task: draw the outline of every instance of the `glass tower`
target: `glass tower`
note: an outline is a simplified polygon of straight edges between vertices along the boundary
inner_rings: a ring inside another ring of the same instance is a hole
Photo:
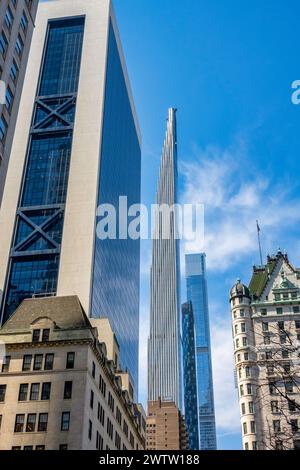
[[[215,450],[217,446],[216,439],[216,433],[214,401],[210,336],[207,284],[206,271],[206,258],[205,254],[191,254],[186,256],[186,266],[187,300],[191,302],[194,315],[196,336],[196,354],[197,376],[198,412],[199,420],[200,450]]]
[[[138,387],[139,292],[140,256],[140,241],[128,239],[102,240],[97,237],[98,209],[99,204],[112,204],[118,213],[119,197],[127,196],[128,206],[140,203],[141,181],[141,138],[126,66],[114,13],[110,0],[53,0],[39,5],[22,97],[0,215],[1,244],[0,249],[0,272],[1,324],[9,318],[24,299],[34,297],[77,295],[86,313],[93,318],[105,317],[109,319],[120,346],[121,369],[129,371],[136,394]],[[117,218],[117,233],[120,224]]]
[[[84,27],[84,17],[54,21],[49,21],[45,51],[33,113],[24,172],[20,194],[7,277],[7,283],[3,300],[3,323],[9,318],[24,299],[34,296],[43,296],[54,295],[57,290],[58,275],[65,208],[67,192],[76,102],[81,59]]]
[[[172,211],[169,218],[162,211],[156,216],[152,254],[151,279],[150,335],[148,346],[148,401],[164,400],[173,401],[179,409],[182,409],[182,366],[181,329],[180,278],[179,241],[176,236],[177,232],[177,222],[176,211]],[[177,143],[176,110],[170,109],[166,136],[163,151],[157,194],[157,205],[160,209],[163,205],[172,208],[177,201]]]
[[[130,239],[108,240],[101,240],[95,237],[95,254],[92,296],[92,313],[93,317],[108,316],[120,344],[121,354],[121,365],[127,367],[136,389],[138,385],[139,329],[139,289],[140,267],[140,241]],[[98,206],[102,202],[118,207],[119,201],[119,196],[127,195],[128,207],[141,201],[141,150],[132,112],[114,31],[110,22],[109,33],[108,57],[101,159],[98,199]],[[117,233],[119,230],[119,218],[117,214]],[[119,124],[126,123],[126,133],[123,125]]]
[[[197,376],[196,353],[196,349],[195,326],[193,310],[191,301],[182,305],[182,332],[183,354],[183,366],[184,388],[185,417],[189,439],[189,450],[199,450],[199,433],[197,391]]]

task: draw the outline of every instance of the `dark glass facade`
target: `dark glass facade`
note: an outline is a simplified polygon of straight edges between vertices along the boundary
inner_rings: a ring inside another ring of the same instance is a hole
[[[120,57],[112,24],[110,24],[104,114],[101,157],[99,183],[98,204],[111,204],[118,210],[120,196],[128,196],[128,206],[140,203],[141,181],[141,150]],[[129,371],[134,383],[135,392],[138,388],[139,312],[140,242],[131,239],[101,240],[96,237],[95,242],[95,250],[92,297],[92,317],[108,317],[120,345],[121,366]],[[117,212],[117,233],[119,228],[119,220]]]
[[[195,331],[195,327],[193,309],[190,301],[182,306],[182,332],[183,354],[183,366],[184,388],[185,417],[189,438],[189,450],[199,450],[199,433],[198,414],[197,391],[197,379],[196,356]]]
[[[214,402],[212,369],[209,318],[206,270],[206,259],[205,254],[192,254],[186,256],[187,299],[192,305],[194,315],[196,336],[196,348],[197,382],[198,406],[200,435],[200,450],[212,450],[216,449],[216,432]]]
[[[35,102],[24,171],[20,194],[5,290],[2,307],[2,322],[6,321],[24,299],[34,296],[56,295],[64,215],[68,181],[77,93],[81,59],[84,28],[84,17],[79,17],[49,22],[40,79]]]

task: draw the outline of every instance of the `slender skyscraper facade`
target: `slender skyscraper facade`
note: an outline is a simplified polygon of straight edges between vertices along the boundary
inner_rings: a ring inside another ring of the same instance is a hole
[[[213,450],[217,448],[216,437],[216,432],[214,402],[211,350],[209,318],[206,270],[206,258],[205,254],[191,254],[186,256],[186,267],[187,299],[192,305],[194,315],[196,335],[196,348],[197,382],[198,405],[200,436],[200,450]]]
[[[36,297],[77,295],[84,309],[92,317],[109,317],[120,345],[122,369],[128,368],[136,391],[138,384],[139,290],[139,241],[125,240],[99,240],[96,234],[96,210],[100,203],[117,205],[119,196],[128,196],[128,205],[140,202],[140,182],[141,162],[140,133],[114,14],[110,0],[52,0],[39,6],[12,150],[0,217],[1,242],[0,249],[0,289],[2,293],[1,314],[2,324],[10,317],[24,298]]]
[[[1,203],[10,155],[22,90],[33,31],[35,23],[35,18],[38,4],[38,0],[0,0],[0,80],[4,82],[6,90],[5,103],[0,105],[0,207]]]
[[[179,242],[176,236],[177,228],[176,211],[171,212],[168,218],[167,211],[157,214],[154,233],[151,274],[150,336],[148,347],[148,401],[166,400],[173,401],[180,410],[182,406],[181,399],[182,359],[180,327],[180,275]],[[170,108],[166,136],[164,145],[157,194],[157,204],[161,209],[163,204],[171,209],[177,201],[177,143],[176,120],[176,110]]]

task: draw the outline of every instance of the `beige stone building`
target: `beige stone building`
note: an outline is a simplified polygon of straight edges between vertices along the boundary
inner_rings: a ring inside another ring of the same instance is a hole
[[[4,343],[5,352],[0,371],[0,450],[28,450],[32,449],[59,450],[117,450],[139,450],[145,448],[146,418],[142,407],[133,403],[133,393],[128,385],[130,381],[128,374],[119,370],[119,359],[120,353],[118,343],[107,319],[89,320],[76,296],[25,300],[0,331],[0,342]]]
[[[231,289],[230,297],[233,331],[235,362],[243,438],[243,448],[247,450],[300,449],[300,361],[299,357],[300,345],[300,270],[293,267],[289,261],[288,256],[279,250],[276,256],[269,256],[266,265],[254,267],[251,281],[248,288],[239,281]]]
[[[0,104],[0,207],[5,182],[8,165],[19,107],[31,41],[34,27],[34,23],[38,4],[38,0],[0,0],[0,79],[5,83],[6,89],[6,97],[5,104]]]
[[[188,450],[188,437],[187,430],[184,418],[176,406],[174,402],[157,400],[159,401],[152,401],[148,402],[147,433],[147,450],[167,450],[169,451],[174,450]]]

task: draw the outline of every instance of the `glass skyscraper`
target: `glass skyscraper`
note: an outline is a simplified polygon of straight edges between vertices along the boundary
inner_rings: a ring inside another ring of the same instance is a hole
[[[190,254],[186,256],[186,267],[187,299],[191,303],[194,315],[196,339],[197,390],[198,398],[199,431],[200,439],[200,450],[213,450],[217,448],[213,385],[209,318],[206,270],[206,258],[205,254]],[[190,393],[186,391],[187,397]]]
[[[97,220],[96,211],[99,204],[113,204],[118,212],[119,196],[128,196],[128,205],[140,203],[141,175],[141,138],[115,17],[110,0],[88,0],[55,0],[39,5],[28,66],[16,129],[0,217],[1,242],[0,288],[2,292],[1,323],[9,318],[24,299],[34,297],[77,295],[87,313],[92,317],[105,317],[109,319],[120,346],[122,367],[130,373],[136,392],[138,387],[139,291],[140,243],[129,239],[101,240],[96,235]]]
[[[182,305],[182,332],[183,354],[183,368],[184,390],[185,417],[189,439],[189,450],[199,450],[199,422],[197,394],[197,376],[196,353],[196,341],[194,317],[192,303],[188,302]]]
[[[177,222],[176,211],[170,213],[170,217],[166,218],[166,213],[159,212],[156,216],[152,254],[151,279],[150,333],[148,345],[148,401],[164,400],[173,401],[179,409],[182,409],[182,366],[181,329],[180,277],[179,242],[177,235]],[[170,109],[169,113],[167,129],[163,150],[156,201],[159,207],[165,206],[172,208],[177,201],[177,142],[176,109]]]

